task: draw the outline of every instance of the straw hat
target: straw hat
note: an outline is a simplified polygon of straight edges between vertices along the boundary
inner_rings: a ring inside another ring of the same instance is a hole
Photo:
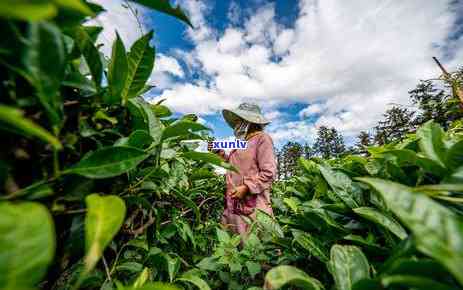
[[[255,124],[266,125],[271,122],[265,118],[262,114],[261,109],[256,104],[248,103],[242,103],[235,109],[224,109],[222,112],[224,118],[230,127],[234,128],[236,124],[240,119],[244,119],[244,120]]]

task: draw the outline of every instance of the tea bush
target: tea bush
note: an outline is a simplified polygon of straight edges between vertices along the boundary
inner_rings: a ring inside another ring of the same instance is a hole
[[[118,35],[113,45],[111,58],[107,59],[99,50],[96,40],[103,28],[81,24],[103,11],[100,6],[79,0],[31,1],[4,0],[0,5],[0,27],[3,37],[0,46],[0,128],[2,136],[0,166],[0,281],[0,289],[216,289],[339,289],[462,289],[463,241],[462,197],[463,187],[463,139],[460,119],[446,132],[431,120],[401,143],[368,148],[368,156],[355,155],[329,160],[314,158],[300,161],[298,173],[290,179],[277,182],[273,189],[274,218],[258,211],[249,236],[243,243],[218,225],[223,203],[224,179],[214,174],[213,165],[235,170],[215,155],[193,151],[197,145],[190,140],[208,140],[209,129],[198,123],[194,114],[174,119],[169,109],[161,103],[149,104],[140,96],[151,88],[147,82],[155,63],[155,49],[149,44],[154,34],[150,31],[127,49]],[[189,20],[179,7],[172,7],[167,0],[136,0],[140,4],[173,16],[190,25]]]

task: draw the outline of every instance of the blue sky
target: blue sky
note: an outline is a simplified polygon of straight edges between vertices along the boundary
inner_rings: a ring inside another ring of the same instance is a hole
[[[213,128],[216,138],[227,138],[233,134],[223,121],[220,113],[222,109],[236,106],[243,101],[254,102],[260,105],[272,123],[267,129],[278,146],[288,141],[313,142],[318,127],[323,125],[338,128],[350,144],[361,130],[370,131],[391,103],[409,104],[407,92],[421,79],[434,78],[440,74],[430,57],[437,56],[451,70],[463,64],[463,1],[449,0],[424,1],[420,0],[350,0],[278,0],[274,1],[256,0],[177,0],[190,17],[196,29],[191,29],[174,18],[137,6],[144,31],[154,29],[157,54],[156,67],[149,82],[158,86],[144,97],[155,102],[163,99],[177,114],[198,113],[202,122]],[[108,12],[99,17],[98,22],[106,28],[99,40],[106,44],[106,54],[117,28],[127,47],[141,35],[134,16],[120,5],[120,0],[94,0],[104,5]]]

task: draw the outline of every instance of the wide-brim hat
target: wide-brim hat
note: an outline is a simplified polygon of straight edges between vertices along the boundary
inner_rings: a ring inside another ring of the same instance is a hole
[[[231,128],[234,128],[237,123],[242,119],[248,122],[256,124],[265,125],[269,124],[271,122],[264,117],[262,113],[260,108],[256,104],[246,103],[242,103],[235,109],[223,109],[222,113],[225,120]]]

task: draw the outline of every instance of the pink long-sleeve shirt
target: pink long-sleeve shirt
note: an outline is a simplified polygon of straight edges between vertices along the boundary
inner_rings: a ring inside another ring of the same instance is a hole
[[[277,167],[274,152],[273,142],[271,138],[268,134],[261,132],[251,137],[248,141],[247,148],[243,150],[234,149],[227,155],[222,152],[222,156],[232,165],[237,168],[238,172],[229,171],[226,175],[226,185],[225,208],[222,219],[222,223],[231,227],[236,233],[243,234],[247,231],[247,225],[241,216],[244,215],[255,219],[255,208],[260,209],[270,214],[273,214],[271,206],[270,195],[271,186],[276,176]],[[249,192],[243,200],[231,199],[230,194],[234,188],[244,184],[249,188]]]

